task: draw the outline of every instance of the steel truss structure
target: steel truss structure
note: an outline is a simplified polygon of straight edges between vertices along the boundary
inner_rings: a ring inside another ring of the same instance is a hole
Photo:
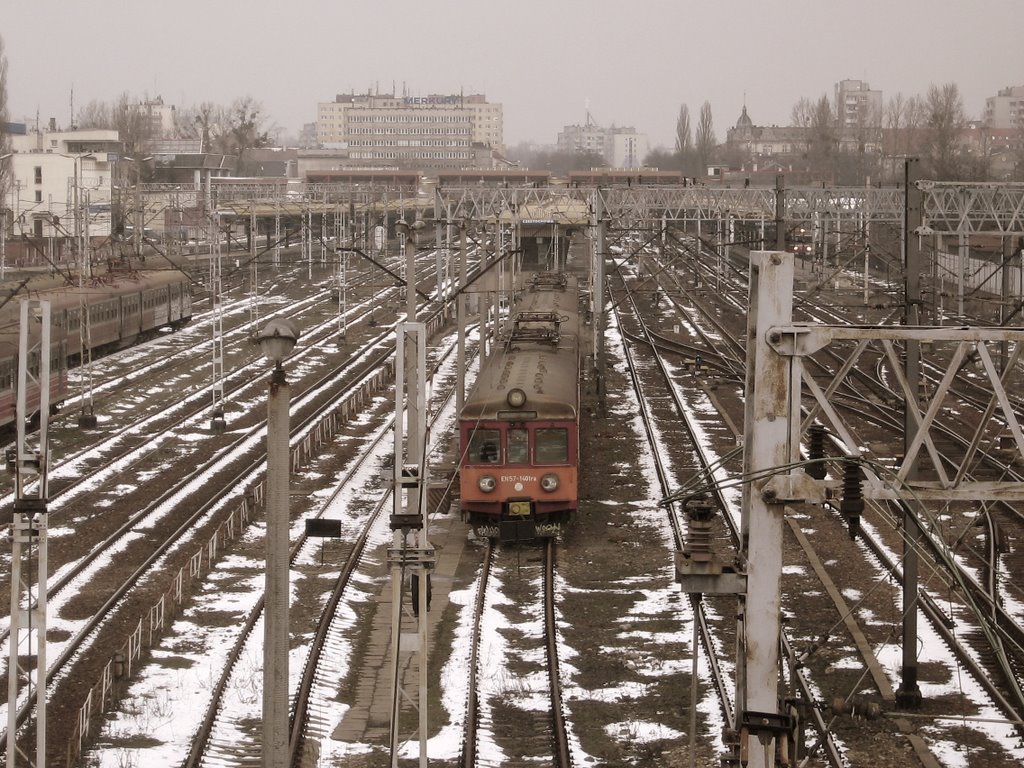
[[[699,186],[567,187],[563,186],[529,187],[448,186],[436,189],[436,197],[451,220],[490,220],[514,214],[525,206],[550,212],[554,220],[582,224],[578,213],[595,211],[594,200],[600,196],[605,214],[611,220],[637,221],[711,219],[732,217],[750,221],[774,221],[778,213],[777,200],[781,194],[783,219],[794,222],[821,217],[836,219],[859,217],[872,222],[900,223],[904,207],[903,188],[852,187],[830,188],[807,187],[734,189]],[[141,184],[140,193],[144,198],[162,197],[168,205],[198,207],[208,196],[210,207],[258,203],[278,206],[287,203],[304,210],[319,204],[352,206],[352,210],[393,210],[433,209],[434,196],[417,197],[415,190],[371,185],[285,182],[278,183],[231,181],[206,190],[192,184]],[[961,183],[923,180],[916,184],[924,196],[923,222],[919,234],[961,234],[1003,236],[1024,233],[1024,183]]]

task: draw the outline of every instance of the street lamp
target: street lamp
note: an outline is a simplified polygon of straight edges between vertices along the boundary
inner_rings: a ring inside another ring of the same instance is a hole
[[[267,433],[266,518],[266,548],[263,681],[263,768],[276,768],[287,765],[289,737],[289,678],[288,674],[289,628],[289,414],[290,391],[281,362],[293,351],[299,334],[293,323],[284,319],[271,319],[257,338],[263,354],[274,366],[269,383]]]

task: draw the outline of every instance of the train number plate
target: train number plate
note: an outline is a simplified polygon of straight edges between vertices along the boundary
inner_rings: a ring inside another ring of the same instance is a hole
[[[521,501],[517,502],[509,502],[508,512],[510,516],[529,516],[531,513],[531,504],[527,501]]]

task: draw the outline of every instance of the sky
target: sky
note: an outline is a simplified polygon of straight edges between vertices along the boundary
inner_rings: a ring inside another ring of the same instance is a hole
[[[404,90],[410,95],[481,93],[504,108],[505,143],[554,143],[562,126],[585,123],[587,110],[599,125],[627,125],[649,135],[651,145],[672,148],[680,105],[687,104],[693,125],[704,101],[710,102],[716,135],[722,141],[746,104],[755,125],[786,125],[797,99],[834,95],[834,84],[843,79],[864,79],[887,100],[895,94],[924,95],[932,84],[958,83],[967,117],[980,117],[987,97],[1010,85],[1024,85],[1023,0],[856,0],[852,1],[658,0],[517,0],[505,3],[462,0],[177,0],[168,3],[151,0],[0,0],[0,31],[8,61],[9,115],[14,120],[55,117],[61,127],[70,124],[72,91],[76,111],[92,100],[113,101],[124,93],[186,107],[209,101],[226,105],[246,95],[261,103],[267,124],[295,137],[304,123],[315,122],[318,101],[332,101],[337,93]]]

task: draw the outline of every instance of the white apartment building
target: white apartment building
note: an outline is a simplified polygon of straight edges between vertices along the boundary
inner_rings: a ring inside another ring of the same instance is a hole
[[[1008,87],[1000,90],[996,96],[987,98],[984,113],[984,123],[988,128],[999,129],[1024,128],[1024,85]]]
[[[636,132],[633,127],[618,127],[604,128],[596,124],[588,113],[586,123],[582,125],[566,125],[559,133],[557,139],[557,150],[564,152],[591,152],[599,154],[608,166],[619,169],[634,169],[642,167],[644,160],[650,151],[648,135]]]
[[[613,128],[608,133],[604,155],[605,159],[611,167],[619,169],[638,169],[643,167],[644,160],[650,151],[648,135],[638,133],[632,128]]]
[[[110,236],[111,228],[112,174],[122,149],[117,130],[56,131],[51,129],[9,135],[12,151],[10,197],[2,206],[12,210],[15,235],[66,238],[81,234],[96,238]],[[76,218],[76,204],[80,215]]]
[[[350,163],[366,165],[393,165],[415,167],[464,167],[475,163],[480,147],[504,152],[502,104],[488,103],[483,95],[433,95],[421,97],[372,94],[341,94],[332,102],[319,102],[316,126],[317,140],[320,146],[348,149]]]

